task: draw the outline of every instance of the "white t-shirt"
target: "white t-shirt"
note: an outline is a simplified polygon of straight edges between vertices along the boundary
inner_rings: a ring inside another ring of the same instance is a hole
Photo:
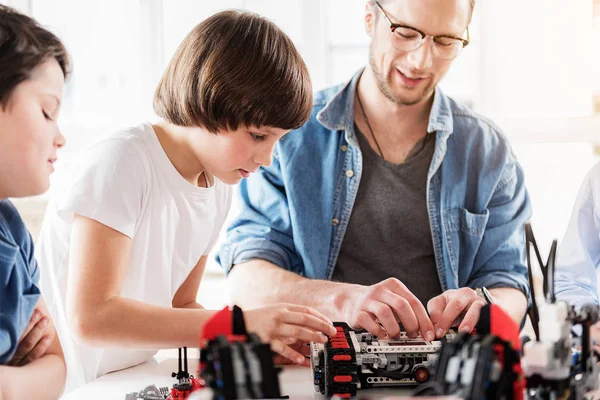
[[[82,153],[70,167],[54,175],[50,199],[42,227],[36,251],[37,258],[41,266],[41,288],[59,335],[67,363],[67,391],[109,372],[137,365],[151,358],[157,351],[125,348],[101,348],[85,346],[74,339],[66,320],[69,248],[72,223],[74,213],[93,219],[132,238],[131,253],[120,296],[158,306],[171,307],[172,298],[202,256],[207,255],[216,241],[229,209],[231,200],[231,187],[216,179],[210,188],[201,188],[191,184],[178,173],[161,146],[151,124],[147,123],[115,134],[97,143]]]

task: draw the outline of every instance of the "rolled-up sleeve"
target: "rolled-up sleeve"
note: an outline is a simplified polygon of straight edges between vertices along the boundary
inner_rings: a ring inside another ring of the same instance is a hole
[[[502,176],[497,185],[488,206],[489,218],[474,264],[474,270],[469,278],[467,286],[474,287],[499,288],[512,288],[520,290],[529,298],[529,291],[528,276],[526,264],[526,249],[524,229],[524,225],[531,217],[532,212],[530,200],[525,186],[523,170],[511,153],[509,158],[504,166]]]
[[[226,240],[217,253],[217,261],[226,273],[229,273],[234,265],[257,259],[265,260],[287,270],[303,274],[303,266],[300,258],[295,251],[292,226],[285,187],[282,180],[280,165],[276,151],[271,167],[266,168],[262,167],[251,177],[242,181],[238,187],[234,204],[238,205],[240,210],[238,215],[228,227]]]

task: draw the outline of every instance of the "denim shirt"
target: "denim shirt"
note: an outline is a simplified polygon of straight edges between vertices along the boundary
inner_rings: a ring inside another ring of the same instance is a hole
[[[558,249],[557,256],[555,278],[555,291],[556,297],[578,307],[587,303],[598,304],[598,274],[600,270],[600,162],[590,170],[581,186],[564,236]]]
[[[239,184],[236,198],[241,210],[228,228],[226,240],[216,258],[227,274],[234,265],[257,259],[263,259],[302,276],[319,279],[331,279],[361,180],[362,156],[354,131],[354,94],[361,70],[346,84],[323,90],[315,95],[312,114],[305,125],[282,138],[275,148],[272,165],[259,171]],[[524,183],[523,173],[506,139],[492,123],[450,99],[438,88],[435,93],[427,131],[436,135],[436,146],[427,177],[427,204],[438,275],[442,290],[470,287],[501,287],[516,288],[528,295],[528,284],[525,260],[524,223],[531,217],[531,205]]]

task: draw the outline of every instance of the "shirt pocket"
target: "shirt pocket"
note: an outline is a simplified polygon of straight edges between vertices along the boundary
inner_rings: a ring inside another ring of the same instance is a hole
[[[486,208],[482,214],[473,213],[464,208],[454,208],[443,212],[444,233],[447,252],[453,276],[458,287],[467,281],[473,269],[474,260],[483,237],[489,218],[489,212]]]

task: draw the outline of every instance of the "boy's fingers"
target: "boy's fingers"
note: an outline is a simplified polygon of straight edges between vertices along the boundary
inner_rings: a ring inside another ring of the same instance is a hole
[[[282,341],[276,339],[271,342],[271,350],[290,360],[296,364],[305,365],[306,360],[304,356],[298,352],[294,350],[289,346],[285,345]]]
[[[281,339],[282,341],[285,345],[292,345],[294,344],[299,340],[293,337],[286,337]]]
[[[333,325],[327,322],[322,319],[308,313],[296,312],[291,311],[283,315],[281,321],[286,323],[295,325],[313,330],[317,332],[322,332],[330,336],[335,335],[336,331]]]
[[[40,320],[42,316],[42,313],[37,309],[35,309],[26,328],[23,333],[19,341],[20,342],[24,339],[33,328]]]
[[[283,324],[279,329],[278,333],[282,336],[287,337],[291,337],[296,338],[304,342],[309,342],[313,341],[321,343],[327,343],[328,339],[323,333],[317,332],[300,326],[287,324]]]
[[[319,326],[325,330],[319,330],[322,332],[329,335],[335,335],[336,331],[333,325],[332,321],[319,312],[309,307],[294,305],[289,306],[289,310],[296,314],[304,314],[315,318],[323,322]],[[306,326],[317,330],[316,326]]]
[[[9,365],[23,365],[25,357],[31,354],[30,359],[32,361],[40,357],[44,354],[48,347],[41,343],[44,337],[47,333],[46,328],[48,325],[48,317],[43,317],[38,320],[28,332],[22,336],[14,356],[9,363]],[[40,353],[43,348],[43,352],[39,356],[35,356]],[[32,316],[32,322],[34,319]]]
[[[42,357],[47,352],[49,348],[52,343],[52,339],[50,336],[46,336],[40,341],[36,345],[33,350],[22,359],[20,364],[21,366],[26,365]]]

